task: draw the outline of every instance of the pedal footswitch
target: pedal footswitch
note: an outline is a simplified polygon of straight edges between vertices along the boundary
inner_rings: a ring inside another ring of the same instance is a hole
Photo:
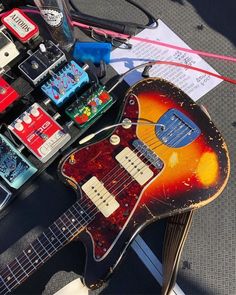
[[[37,170],[13,145],[7,138],[0,134],[0,175],[6,183],[13,188],[18,189],[31,177],[35,174]]]
[[[45,163],[60,149],[71,139],[70,135],[64,131],[62,127],[37,103],[35,103],[30,107],[23,113],[14,121],[8,127],[21,141],[41,162]]]

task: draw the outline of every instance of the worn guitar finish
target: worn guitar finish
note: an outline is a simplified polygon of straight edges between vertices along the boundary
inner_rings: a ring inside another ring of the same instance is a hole
[[[152,122],[161,123],[165,126],[163,131],[163,126],[143,125],[133,126],[127,129],[121,126],[116,128],[113,133],[119,137],[120,143],[116,145],[111,144],[111,136],[94,144],[89,145],[73,152],[62,161],[60,170],[65,180],[82,193],[81,203],[86,204],[88,213],[93,206],[87,195],[79,188],[94,176],[101,181],[109,192],[114,195],[120,206],[107,218],[98,210],[93,219],[79,237],[87,245],[87,264],[85,276],[85,281],[88,286],[93,287],[100,283],[113,269],[127,245],[138,231],[145,225],[157,219],[180,213],[203,206],[217,197],[226,185],[229,173],[229,160],[226,146],[220,134],[208,117],[195,103],[180,90],[165,81],[158,79],[147,79],[136,84],[127,94],[122,120],[126,118],[136,122],[138,118]],[[151,170],[154,174],[144,185],[140,185],[130,174],[126,169],[120,167],[115,156],[127,147],[134,151]],[[146,150],[138,150],[133,147],[134,143],[137,139],[145,144]],[[154,153],[151,159],[146,156],[147,149]]]
[[[0,272],[0,294],[6,294],[12,291],[49,259],[53,255],[72,240],[78,238],[85,244],[87,251],[87,258],[84,277],[85,284],[91,288],[97,288],[107,279],[119,262],[127,247],[139,231],[148,224],[158,219],[188,211],[205,205],[217,197],[221,193],[227,182],[229,174],[229,159],[226,146],[219,132],[206,114],[185,94],[171,84],[161,79],[149,78],[138,83],[127,92],[121,120],[124,124],[114,129],[112,133],[106,138],[73,151],[62,160],[59,166],[59,174],[62,180],[76,190],[79,200],[60,217],[26,249]],[[141,123],[137,125],[131,125],[129,120]]]

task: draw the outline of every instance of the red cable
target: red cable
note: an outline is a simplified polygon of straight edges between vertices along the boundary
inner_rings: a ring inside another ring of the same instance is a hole
[[[228,77],[219,75],[203,69],[197,67],[191,66],[188,65],[175,62],[167,61],[156,61],[155,64],[162,64],[176,66],[193,70],[207,74],[215,77],[225,81],[236,85],[236,80]]]

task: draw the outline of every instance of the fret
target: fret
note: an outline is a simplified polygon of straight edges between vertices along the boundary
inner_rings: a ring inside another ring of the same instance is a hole
[[[93,218],[93,217],[89,215],[88,210],[88,208],[87,211],[81,206],[79,202],[77,202],[71,207],[75,208],[75,209],[79,215],[83,220],[86,223],[84,224],[88,224],[88,222],[90,222]],[[94,204],[93,203],[89,201],[87,204],[87,207],[89,207],[90,210],[94,210],[92,209],[96,208]],[[92,216],[94,213],[91,212]]]
[[[71,235],[72,236],[75,234],[70,230],[69,226],[65,224],[65,223],[61,218],[61,216],[59,219],[63,226],[61,229],[63,232],[64,233],[67,231],[65,230],[69,231],[69,232]],[[64,214],[63,215],[64,217]]]
[[[13,287],[14,286],[19,285],[16,282],[16,281],[9,268],[8,267],[7,265],[5,268],[1,270],[1,274],[2,278],[6,281],[5,282],[12,291]]]
[[[78,220],[76,216],[72,213],[71,209],[70,209],[67,211],[70,216],[71,217],[68,217],[73,225],[74,225],[75,228],[77,228],[77,231],[81,225],[81,224]]]
[[[22,265],[19,261],[17,257],[16,256],[15,260],[23,271],[28,278],[29,276],[27,272],[26,272]]]
[[[75,231],[73,232],[72,233],[73,236],[78,230],[78,227],[75,226],[74,221],[71,221],[75,219],[69,217],[67,214],[68,214],[68,211],[66,215],[66,213],[63,214],[63,217],[64,215],[69,222],[71,226],[72,224],[72,228],[73,227]]]
[[[48,255],[49,256],[51,257],[51,255],[48,251],[40,240],[40,237],[38,237],[37,240],[43,249]]]
[[[20,285],[20,282],[15,275],[9,266],[8,264],[7,267],[12,276],[15,280],[17,283],[18,284]],[[11,279],[11,277],[6,278],[10,281]]]
[[[60,245],[63,246],[63,244],[57,237],[52,230],[50,226],[49,229],[52,234],[54,238],[52,241],[56,241],[59,242]]]
[[[70,210],[76,218],[81,224],[86,224],[86,219],[83,218],[85,217],[81,215],[81,212],[79,212],[79,208],[78,210],[75,205],[71,207]]]
[[[46,262],[49,257],[50,257],[59,250],[72,239],[87,222],[86,219],[87,214],[85,210],[83,210],[81,206],[78,210],[73,206],[62,215],[44,232],[34,241],[18,256],[0,272],[0,294],[6,294],[11,292],[44,263]]]
[[[81,206],[78,202],[74,204],[74,207],[78,213],[84,220],[86,222],[87,220],[85,219],[90,217],[89,216],[82,206]]]
[[[31,267],[32,265],[35,270],[36,270],[36,268],[29,257],[28,256],[23,249],[23,253],[27,258],[31,265]]]
[[[44,231],[42,235],[46,238],[46,239],[51,246],[53,247],[54,251],[57,251],[57,247],[54,246],[53,241],[58,241],[56,240],[55,240],[54,236],[52,240],[52,236],[50,241],[46,234]]]
[[[11,289],[0,274],[0,279],[4,286],[5,286],[6,289],[8,290],[8,292],[11,292]],[[1,292],[0,293],[1,294]],[[2,291],[2,290],[1,291]]]
[[[32,262],[36,267],[37,268],[39,267],[37,266],[41,263],[38,262],[42,261],[40,262],[44,262],[43,260],[35,249],[33,245],[31,244],[30,243],[30,248],[27,250],[28,256],[31,260]],[[33,254],[35,253],[36,255]],[[33,249],[33,253],[32,251]]]
[[[59,230],[60,234],[62,234],[65,239],[65,241],[68,241],[68,238],[65,234],[60,228],[60,226],[58,226],[56,222],[52,223],[55,225],[58,230]],[[60,239],[61,241],[61,238]]]

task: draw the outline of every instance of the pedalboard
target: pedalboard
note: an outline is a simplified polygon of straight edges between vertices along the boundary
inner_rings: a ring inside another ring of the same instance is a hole
[[[44,163],[46,162],[61,148],[71,139],[70,135],[64,131],[62,127],[38,104],[34,103],[33,105],[24,112],[13,122],[8,127],[18,138],[39,160]]]
[[[15,189],[19,189],[26,181],[36,173],[37,169],[19,152],[7,138],[0,134],[0,175],[4,180],[7,184]]]
[[[10,85],[1,77],[0,78],[0,113],[4,112],[8,107],[18,99],[19,99],[20,96],[16,90]]]
[[[96,86],[96,88],[92,87],[86,92],[74,101],[70,106],[66,108],[66,114],[80,127],[84,127],[89,123],[97,116],[102,113],[106,111],[113,102],[113,99],[111,95],[105,90],[105,86]]]
[[[105,90],[107,89],[99,83],[96,70],[92,65],[77,63],[69,52],[65,52],[50,39],[45,39],[44,30],[39,30],[39,26],[20,9],[15,8],[2,15],[0,29],[0,211],[4,209],[11,199],[24,191],[31,181],[48,167],[74,143],[113,104],[117,100]]]
[[[38,49],[34,53],[30,53],[29,57],[26,59],[18,66],[23,75],[33,84],[36,85],[44,79],[46,78],[49,73],[57,68],[61,64],[66,61],[66,57],[63,51],[50,40],[40,44]]]
[[[7,35],[8,34],[4,31],[4,27],[1,27],[0,30],[0,69],[5,67],[19,55],[19,52],[16,46],[15,45]]]
[[[19,9],[14,9],[9,12],[5,14],[4,15],[1,19],[2,22],[7,29],[19,40],[23,43],[29,42],[31,40],[35,38],[39,35],[39,29],[37,25],[21,10]]]
[[[89,77],[87,73],[78,64],[73,61],[71,61],[59,71],[55,74],[53,74],[51,79],[44,84],[43,84],[41,88],[43,92],[47,95],[47,97],[51,99],[55,105],[59,107],[61,106],[84,85],[89,83]]]

